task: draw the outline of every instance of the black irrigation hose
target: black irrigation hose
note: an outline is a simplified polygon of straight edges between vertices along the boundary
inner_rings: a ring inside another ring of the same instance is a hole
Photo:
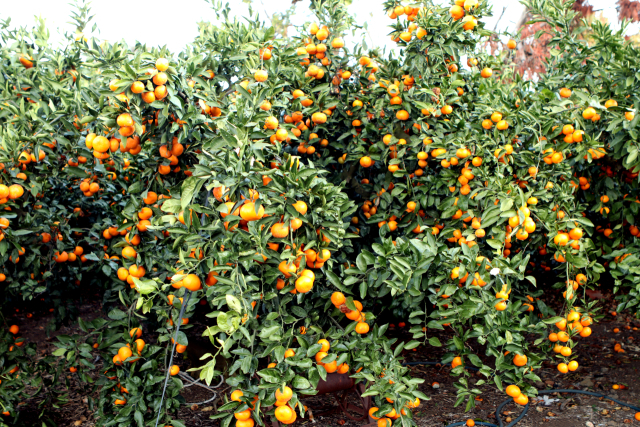
[[[612,401],[636,411],[640,413],[640,407],[635,406],[628,403],[623,402],[600,393],[579,390],[561,389],[539,390],[538,395],[558,393],[570,393],[581,394],[604,398],[604,399]],[[503,402],[496,408],[495,417],[499,424],[499,425],[483,422],[476,421],[475,425],[494,427],[514,427],[527,413],[530,405],[528,402],[522,412],[517,418],[505,426],[500,417],[500,413],[505,406],[513,401],[511,398]],[[440,362],[406,362],[401,365],[405,366],[426,365],[440,365]],[[456,422],[448,425],[445,427],[465,426],[467,421],[463,421],[461,422]],[[478,370],[478,368],[472,367],[464,367],[467,369]]]
[[[163,388],[162,395],[158,411],[158,415],[156,420],[155,427],[157,427],[160,420],[161,415],[162,411],[162,406],[164,399],[170,375],[170,369],[173,363],[174,354],[177,343],[178,333],[182,322],[180,320],[175,323],[176,329],[174,336],[174,342],[171,348],[171,353],[169,363],[169,368],[167,371]],[[182,319],[185,309],[190,299],[193,292],[189,291],[186,296],[186,299],[185,303],[181,305],[181,307],[178,319]]]

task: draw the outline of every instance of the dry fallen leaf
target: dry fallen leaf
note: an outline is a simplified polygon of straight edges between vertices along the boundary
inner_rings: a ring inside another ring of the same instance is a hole
[[[211,406],[207,406],[209,407],[205,407],[200,410],[203,412],[208,412],[213,410],[213,407]]]

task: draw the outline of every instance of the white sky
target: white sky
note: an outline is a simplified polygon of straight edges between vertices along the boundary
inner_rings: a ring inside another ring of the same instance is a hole
[[[215,16],[211,9],[210,2],[205,0],[125,0],[93,0],[91,4],[92,12],[95,16],[93,22],[97,23],[99,34],[92,34],[102,40],[117,41],[123,39],[129,43],[139,41],[154,46],[167,45],[172,52],[176,53],[195,38],[198,32],[196,22],[201,21],[213,21]],[[68,23],[71,7],[66,0],[3,0],[0,9],[0,19],[12,18],[11,26],[31,26],[34,22],[34,15],[45,16],[53,41],[60,41],[62,31],[75,31],[74,27]],[[368,45],[393,47],[394,43],[390,42],[387,27],[391,21],[382,11],[382,0],[353,0],[350,10],[360,24],[367,22],[369,30],[366,39]],[[499,23],[498,30],[514,30],[514,25],[519,19],[524,8],[517,0],[487,0],[493,7],[494,17],[484,19],[489,29],[493,29],[504,7],[506,7],[504,15]],[[270,12],[284,12],[291,6],[291,0],[253,0],[254,9],[259,11],[262,18],[266,19],[265,9]],[[615,5],[615,0],[589,0],[596,10],[600,10],[611,23],[617,24]],[[295,23],[313,20],[308,8],[310,0],[303,0],[296,5]],[[238,16],[247,16],[248,5],[240,0],[230,1],[232,12]],[[444,4],[451,4],[451,0],[434,0]],[[402,1],[407,4],[415,5],[418,1]]]

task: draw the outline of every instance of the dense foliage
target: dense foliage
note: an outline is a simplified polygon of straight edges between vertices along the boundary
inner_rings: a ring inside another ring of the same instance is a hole
[[[481,20],[491,12],[485,2],[456,0],[455,5],[401,5],[394,0],[384,2],[399,50],[390,56],[344,42],[354,23],[342,0],[327,0],[313,4],[319,21],[301,29],[299,37],[281,37],[254,16],[247,20],[230,19],[228,9],[217,8],[217,24],[201,24],[199,37],[179,55],[142,45],[112,44],[83,36],[91,14],[83,5],[73,15],[78,29],[63,50],[51,47],[42,21],[32,30],[2,28],[0,113],[2,233],[0,239],[4,308],[20,300],[53,308],[56,327],[75,318],[78,300],[99,292],[107,317],[78,322],[83,335],[58,337],[58,368],[68,368],[100,394],[95,404],[99,425],[153,425],[157,417],[175,427],[185,425],[173,416],[182,402],[179,361],[193,339],[191,318],[202,305],[208,311],[205,334],[214,346],[194,375],[210,383],[221,374],[235,390],[214,416],[225,426],[251,427],[273,416],[288,425],[306,414],[300,399],[315,392],[318,382],[334,372],[365,381],[380,425],[415,425],[410,411],[427,398],[402,362],[402,352],[421,345],[444,346],[458,383],[458,402],[472,408],[481,385],[490,382],[523,405],[535,394],[536,370],[545,359],[555,358],[561,373],[578,369],[578,342],[589,336],[598,310],[584,295],[601,281],[613,281],[623,311],[639,305],[638,190],[638,51],[607,26],[594,21],[589,40],[570,25],[577,14],[562,0],[527,0],[535,22],[549,23],[551,55],[544,74],[535,80],[523,80],[514,68],[513,39],[495,56],[487,55],[483,42],[492,35]],[[32,372],[48,368],[35,364],[32,347],[19,347],[18,330],[3,333],[1,350],[3,425],[16,423],[24,380],[36,385],[44,380]],[[563,312],[555,312],[538,298],[551,287],[537,284],[541,272],[553,271],[565,302]],[[413,341],[401,342],[387,336],[388,323],[395,318],[410,323]],[[486,378],[472,383],[463,365],[475,365]],[[446,329],[453,334],[444,344],[429,331]],[[105,364],[97,376],[97,355]],[[472,348],[483,348],[483,360]]]

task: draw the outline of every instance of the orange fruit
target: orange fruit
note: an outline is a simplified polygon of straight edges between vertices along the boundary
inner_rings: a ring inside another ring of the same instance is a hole
[[[509,396],[514,398],[520,395],[521,393],[521,391],[519,387],[515,385],[508,385],[506,389],[506,394]]]
[[[339,292],[334,292],[331,297],[331,302],[332,302],[334,306],[338,307],[346,302],[346,298],[343,293]]]
[[[522,355],[516,354],[514,357],[513,361],[514,365],[521,367],[521,366],[525,366],[527,363],[527,357],[526,355]]]
[[[161,71],[166,71],[169,67],[169,61],[165,58],[158,58],[156,61],[155,65],[157,70],[163,72]]]
[[[304,215],[306,214],[308,209],[307,204],[303,201],[297,201],[297,202],[293,204],[294,209],[299,213],[302,215]]]
[[[294,416],[294,412],[292,408],[291,409],[288,405],[284,405],[276,408],[275,412],[275,416],[277,420],[284,423],[284,422],[288,421]]]
[[[240,390],[236,390],[232,392],[230,398],[233,402],[234,401],[240,402],[241,400],[240,398],[244,396],[243,392]]]
[[[246,221],[255,221],[261,219],[264,215],[264,208],[261,204],[256,213],[255,203],[249,202],[241,206],[240,211],[240,217]]]
[[[126,346],[122,346],[118,351],[118,355],[121,361],[124,361],[131,356],[132,356],[132,352],[130,348]]]
[[[184,287],[191,291],[196,291],[202,289],[201,282],[200,278],[197,275],[193,274],[189,274],[182,279],[183,287]]]
[[[275,223],[271,228],[271,232],[274,237],[277,238],[285,238],[288,236],[289,232],[289,227],[282,223]]]
[[[330,348],[330,343],[325,339],[321,339],[316,343],[321,344],[322,347],[320,351],[323,352],[328,352]]]
[[[356,326],[355,330],[357,333],[362,335],[368,333],[370,329],[369,325],[365,322],[358,322]]]
[[[275,392],[275,396],[277,400],[286,402],[292,399],[293,395],[292,389],[287,386],[286,386],[281,390],[279,387]]]
[[[520,395],[514,398],[514,402],[520,405],[525,406],[529,401],[528,396],[527,396],[524,394],[520,394]]]

